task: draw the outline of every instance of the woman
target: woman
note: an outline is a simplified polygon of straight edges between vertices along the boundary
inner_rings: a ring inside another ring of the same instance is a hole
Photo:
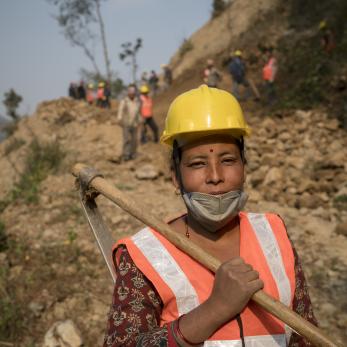
[[[289,240],[282,220],[276,214],[258,214],[241,212],[248,198],[243,189],[245,178],[245,159],[243,137],[249,135],[250,131],[244,119],[241,108],[235,98],[227,92],[203,85],[176,98],[170,107],[161,141],[172,147],[172,172],[173,184],[180,193],[186,205],[188,213],[170,222],[173,229],[187,237],[187,242],[193,242],[223,262],[215,275],[178,249],[154,230],[146,228],[132,237],[119,241],[115,247],[115,261],[117,265],[117,278],[104,346],[259,346],[309,346],[310,344],[296,334],[290,332],[285,325],[249,300],[254,293],[261,289],[285,303],[311,322],[316,323],[298,257]]]

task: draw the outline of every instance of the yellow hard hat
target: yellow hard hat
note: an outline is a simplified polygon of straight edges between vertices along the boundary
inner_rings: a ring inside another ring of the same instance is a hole
[[[149,89],[147,85],[144,85],[140,87],[140,92],[143,93],[149,93]]]
[[[104,87],[105,85],[105,83],[103,82],[99,82],[98,86],[100,87]]]
[[[322,30],[326,28],[327,26],[327,22],[325,20],[321,20],[323,21],[320,21],[319,25],[319,29]]]
[[[235,56],[240,56],[238,57],[242,56],[242,51],[238,50],[237,49],[234,53]]]
[[[193,89],[178,96],[170,105],[165,122],[165,127],[160,141],[172,147],[174,140],[178,140],[179,143],[187,143],[193,140],[206,136],[214,134],[228,134],[236,138],[249,135],[250,129],[245,120],[240,106],[237,100],[229,92],[215,88],[210,88],[206,85],[201,85],[198,89]]]

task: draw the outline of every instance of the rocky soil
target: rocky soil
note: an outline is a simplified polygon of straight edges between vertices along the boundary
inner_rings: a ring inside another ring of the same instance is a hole
[[[0,321],[3,326],[6,318],[10,324],[10,332],[1,339],[19,346],[65,346],[64,341],[77,341],[74,345],[96,346],[101,344],[113,288],[110,277],[87,224],[82,214],[73,178],[70,173],[73,163],[82,162],[94,166],[112,183],[142,205],[144,210],[154,211],[159,217],[164,219],[184,209],[182,202],[174,193],[167,164],[169,155],[160,145],[149,143],[139,148],[139,156],[133,161],[120,164],[121,131],[115,120],[115,111],[103,111],[65,98],[41,104],[33,116],[22,121],[14,135],[0,144],[1,158],[0,196],[6,197],[20,177],[33,136],[43,143],[57,141],[66,154],[58,170],[48,175],[39,186],[39,202],[29,204],[19,198],[9,203],[0,216],[6,235],[8,248],[0,252],[2,307],[9,313]],[[341,341],[346,341],[347,307],[346,293],[347,285],[347,226],[347,151],[346,134],[329,114],[321,110],[299,111],[269,116],[253,111],[256,105],[248,104],[245,111],[254,132],[247,142],[248,175],[246,188],[250,196],[247,209],[260,212],[272,211],[280,214],[286,222],[289,233],[302,260],[308,281],[316,315],[323,329]],[[100,196],[99,205],[115,240],[138,230],[142,225]],[[165,108],[167,97],[162,100],[157,99],[157,110]],[[162,114],[157,112],[159,122],[162,122]]]

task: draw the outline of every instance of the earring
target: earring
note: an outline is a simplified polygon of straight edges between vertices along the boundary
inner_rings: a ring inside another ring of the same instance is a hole
[[[176,188],[175,191],[175,195],[177,195],[177,196],[181,195],[180,189],[178,188]]]

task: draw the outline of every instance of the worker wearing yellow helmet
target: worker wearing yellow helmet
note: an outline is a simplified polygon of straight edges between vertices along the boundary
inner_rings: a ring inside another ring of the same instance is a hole
[[[336,40],[335,33],[332,27],[330,26],[326,20],[321,20],[319,24],[320,40],[321,47],[326,53],[331,54],[331,53],[336,47]]]
[[[158,127],[154,119],[153,114],[153,99],[149,94],[150,90],[146,84],[140,87],[140,101],[141,105],[140,108],[141,120],[142,118],[141,127],[141,143],[143,144],[148,141],[147,132],[147,127],[151,128],[153,142],[157,143],[159,140]]]
[[[247,77],[246,64],[244,60],[242,51],[238,49],[231,54],[231,58],[228,67],[228,69],[232,79],[232,94],[239,100],[246,100],[251,96],[250,86]]]
[[[94,104],[95,96],[94,85],[93,83],[89,83],[88,86],[86,93],[86,99],[88,103],[88,104],[92,105]]]
[[[104,108],[105,106],[105,99],[106,101],[105,92],[105,83],[102,81],[98,83],[98,88],[96,94],[96,105],[99,107]]]
[[[171,220],[169,224],[187,243],[192,242],[211,254],[223,263],[214,274],[177,248],[153,229],[145,228],[130,238],[121,239],[114,247],[120,288],[116,289],[110,314],[109,328],[104,346],[145,345],[147,341],[156,341],[156,346],[244,346],[245,341],[253,346],[289,346],[309,346],[301,337],[288,331],[283,323],[249,301],[253,294],[262,288],[266,292],[314,322],[311,305],[297,256],[288,238],[283,221],[278,215],[269,213],[248,213],[243,211],[247,198],[244,188],[246,163],[242,139],[251,133],[238,101],[228,92],[204,85],[180,95],[172,102],[168,112],[161,142],[171,147],[172,179],[177,194],[181,195],[188,211]],[[142,296],[137,305],[139,311],[134,311],[135,299],[130,292]],[[150,316],[151,323],[141,325],[141,332],[135,329],[134,322],[147,322]],[[127,335],[130,329],[134,332],[131,336]]]
[[[147,85],[142,85],[140,88],[140,93],[144,93],[145,94],[149,93],[149,89]]]

